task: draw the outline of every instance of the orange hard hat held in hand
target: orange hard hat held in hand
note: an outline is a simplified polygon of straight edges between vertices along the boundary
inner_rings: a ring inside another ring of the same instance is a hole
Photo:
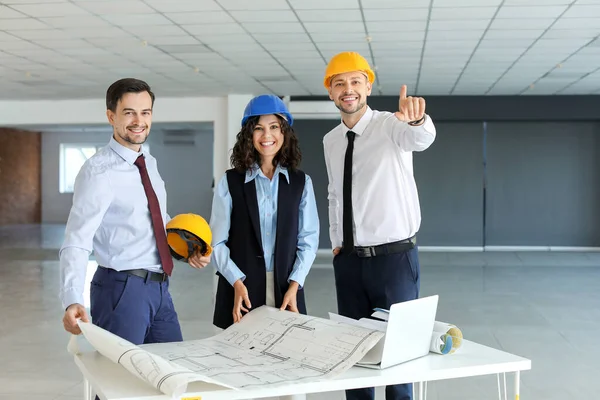
[[[203,257],[212,254],[211,240],[212,242],[212,233],[209,225],[205,219],[198,215],[189,213],[187,214],[180,214],[171,219],[166,225],[167,239],[172,256],[177,260],[188,261],[188,259],[197,249]]]

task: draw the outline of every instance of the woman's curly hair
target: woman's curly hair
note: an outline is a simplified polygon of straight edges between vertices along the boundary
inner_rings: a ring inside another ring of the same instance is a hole
[[[253,141],[253,132],[259,120],[260,116],[255,116],[249,118],[237,135],[235,144],[230,158],[231,164],[235,169],[241,172],[246,171],[252,167],[255,163],[261,165],[260,153],[255,149]],[[284,143],[273,159],[273,165],[275,168],[278,164],[284,167],[293,170],[297,169],[301,161],[301,154],[298,141],[294,131],[285,118],[276,115],[280,124],[280,128],[284,138]]]

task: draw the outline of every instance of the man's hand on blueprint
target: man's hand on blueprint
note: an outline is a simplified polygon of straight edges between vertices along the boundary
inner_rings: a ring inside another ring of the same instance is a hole
[[[294,312],[299,313],[297,306],[297,293],[299,286],[298,282],[292,280],[288,289],[284,297],[282,305],[280,310],[284,310],[288,309],[290,311]]]
[[[250,299],[249,298],[247,289],[241,279],[239,279],[233,285],[235,293],[234,294],[234,298],[233,319],[234,323],[238,322],[242,319],[242,315],[241,311],[248,312],[251,307]],[[244,302],[245,304],[246,307],[244,307]]]

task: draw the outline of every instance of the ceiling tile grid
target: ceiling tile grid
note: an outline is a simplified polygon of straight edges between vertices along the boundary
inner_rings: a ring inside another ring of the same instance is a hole
[[[545,95],[600,94],[600,0],[204,0],[0,0],[0,99],[73,98],[98,97],[112,81],[128,75],[146,79],[164,95],[209,96],[248,92],[284,95],[324,95],[322,76],[328,60],[339,51],[358,51],[369,60],[376,72],[373,94],[397,95],[400,85],[408,84],[412,95]]]

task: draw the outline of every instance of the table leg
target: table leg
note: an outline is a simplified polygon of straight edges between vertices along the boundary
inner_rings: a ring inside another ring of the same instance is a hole
[[[507,388],[506,377],[506,373],[502,373],[503,379],[503,384],[504,400],[508,400]],[[498,394],[499,398],[497,399],[502,400],[502,388],[500,380],[500,373],[497,374]],[[517,375],[515,378],[515,389],[516,399],[514,400],[519,400],[518,387],[519,383],[518,382],[519,378]]]
[[[500,373],[497,374],[497,378],[498,396],[498,400],[502,400],[502,394],[500,380]]]
[[[412,398],[416,400],[426,400],[427,398],[427,390],[428,382],[426,381],[424,382],[418,382],[418,393],[415,393],[415,388],[417,385],[417,383],[413,383],[412,388]]]
[[[515,400],[519,400],[520,398],[520,371],[516,371],[515,374]]]
[[[83,384],[84,396],[84,400],[93,400],[92,397],[92,390],[91,385],[90,385],[88,380],[86,379],[84,379]]]

